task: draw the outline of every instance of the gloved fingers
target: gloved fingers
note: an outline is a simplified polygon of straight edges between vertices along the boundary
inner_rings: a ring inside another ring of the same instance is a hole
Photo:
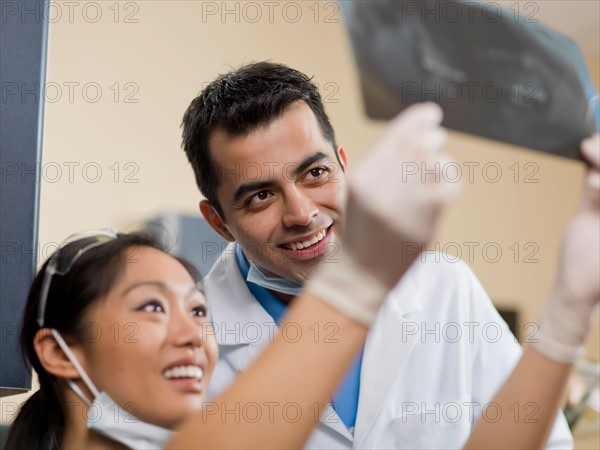
[[[415,136],[415,146],[417,150],[413,156],[417,159],[424,159],[430,157],[441,150],[447,142],[448,136],[447,132],[444,128],[438,127],[428,129]]]
[[[350,175],[350,185],[355,187],[358,192],[371,192],[383,201],[392,193],[411,188],[411,184],[416,184],[423,175],[423,171],[426,161],[438,153],[447,140],[447,132],[439,126],[413,127],[405,127],[406,122],[398,122],[389,126],[388,131],[366,155],[361,162]],[[375,186],[374,180],[379,181]]]
[[[438,105],[431,103],[423,103],[410,107],[393,119],[370,153],[371,158],[375,155],[386,155],[390,157],[400,158],[404,161],[420,161],[424,158],[424,154],[435,152],[446,143],[446,132],[439,125],[442,119],[442,111]]]
[[[442,206],[451,202],[456,199],[462,190],[462,184],[459,179],[448,177],[446,171],[454,165],[456,165],[455,161],[448,155],[444,153],[439,153],[429,165],[435,167],[437,171],[436,176],[429,179],[426,179],[427,183],[426,189],[429,189],[432,201]]]
[[[583,195],[582,196],[582,201],[580,206],[580,210],[592,212],[597,214],[600,210],[600,170],[589,170],[586,176]]]
[[[585,179],[584,188],[580,209],[585,211],[591,208],[592,210],[597,212],[600,207],[600,134],[596,134],[582,141],[581,146],[581,154],[590,166]]]
[[[399,114],[392,120],[389,129],[395,137],[397,134],[403,135],[408,130],[424,127],[440,126],[443,117],[443,113],[440,106],[431,102],[427,102],[410,106],[406,110]]]
[[[600,170],[600,134],[594,134],[593,136],[582,141],[581,146],[581,151],[582,155],[586,161],[590,164],[592,170]]]

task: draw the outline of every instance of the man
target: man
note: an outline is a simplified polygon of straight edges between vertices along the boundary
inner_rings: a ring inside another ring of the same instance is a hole
[[[272,339],[273,331],[302,285],[318,264],[336,264],[336,238],[343,232],[345,220],[353,220],[352,211],[345,212],[347,158],[343,147],[339,146],[317,89],[304,74],[281,65],[263,62],[248,65],[217,78],[193,100],[183,118],[183,146],[205,199],[199,207],[207,222],[230,243],[207,277],[205,286],[221,354],[212,383],[212,396],[226,387],[251,362]],[[427,253],[414,264],[388,298],[360,354],[328,407],[320,417],[321,423],[307,444],[307,448],[459,448],[468,436],[472,423],[483,412],[486,419],[495,421],[498,414],[513,414],[516,420],[535,420],[535,405],[523,404],[505,412],[487,403],[514,366],[521,350],[471,270],[462,262],[452,264],[433,253]],[[551,448],[572,447],[572,438],[561,414],[548,443]],[[335,337],[335,323],[322,323],[315,317],[314,338],[324,342]],[[260,412],[296,416],[290,405],[268,405]],[[386,248],[375,248],[368,264],[376,268]],[[240,416],[240,420],[252,420],[242,404],[239,411],[229,411]],[[295,329],[290,327],[279,331],[293,341]],[[315,421],[319,418],[318,408],[300,414],[315,414]],[[406,247],[406,261],[416,250]]]

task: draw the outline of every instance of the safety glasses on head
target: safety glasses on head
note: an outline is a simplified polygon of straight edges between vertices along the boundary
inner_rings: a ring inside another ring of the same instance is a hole
[[[108,229],[92,230],[74,234],[70,236],[64,241],[56,252],[52,255],[50,260],[46,266],[42,282],[38,307],[37,322],[40,328],[44,327],[48,294],[52,278],[55,275],[63,276],[68,273],[79,258],[85,253],[94,248],[96,248],[116,238],[119,234],[116,230],[107,228]]]

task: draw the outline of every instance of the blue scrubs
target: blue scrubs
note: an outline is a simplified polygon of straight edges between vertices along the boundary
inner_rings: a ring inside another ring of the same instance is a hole
[[[351,367],[333,397],[333,407],[347,428],[353,433],[356,420],[360,386],[360,371],[362,362],[364,347],[353,362]],[[254,283],[246,281],[248,288],[261,305],[279,327],[284,316],[287,310],[287,306],[276,297],[272,292],[265,288]],[[237,242],[235,247],[237,264],[245,281],[249,271],[249,263]]]

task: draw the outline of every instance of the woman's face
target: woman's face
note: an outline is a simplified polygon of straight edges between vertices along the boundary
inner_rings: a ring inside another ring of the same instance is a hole
[[[90,308],[85,320],[85,338],[81,346],[84,368],[98,389],[105,392],[122,407],[143,421],[170,428],[175,426],[192,412],[200,409],[218,356],[217,345],[206,316],[207,311],[204,297],[185,268],[175,259],[160,251],[149,247],[135,247],[124,253],[124,273],[105,298],[101,299]]]

